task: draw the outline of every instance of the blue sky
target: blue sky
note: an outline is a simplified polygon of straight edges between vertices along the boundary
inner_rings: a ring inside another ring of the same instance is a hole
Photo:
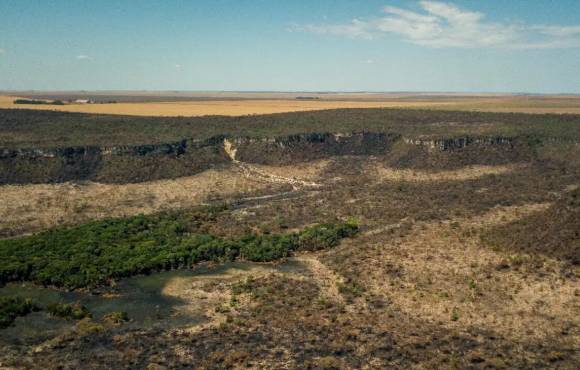
[[[328,91],[423,91],[580,93],[580,0],[487,0],[483,1],[323,0],[312,1],[206,0],[115,0],[1,0],[0,5],[0,90],[36,89],[41,90],[159,90]]]

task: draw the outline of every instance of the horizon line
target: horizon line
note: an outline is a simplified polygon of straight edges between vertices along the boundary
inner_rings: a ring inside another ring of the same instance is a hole
[[[14,89],[0,90],[0,94],[29,92],[36,93],[102,93],[106,92],[135,93],[173,93],[177,94],[184,93],[220,93],[259,94],[296,94],[300,93],[311,94],[442,94],[465,95],[535,95],[539,96],[580,95],[580,92],[556,92],[552,93],[548,92],[510,91],[455,91],[403,90],[399,91],[395,90],[390,91],[386,90],[286,90],[184,90],[162,89],[96,89],[92,90],[82,89]]]

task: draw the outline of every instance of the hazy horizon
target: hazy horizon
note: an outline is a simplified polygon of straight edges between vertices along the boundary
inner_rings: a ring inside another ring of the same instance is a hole
[[[136,93],[161,93],[166,94],[170,93],[181,94],[200,94],[207,93],[214,94],[221,93],[244,94],[297,94],[301,93],[312,94],[383,94],[387,95],[392,94],[423,95],[442,95],[446,94],[451,95],[466,96],[489,95],[532,95],[545,96],[580,95],[580,93],[563,92],[543,93],[520,91],[501,92],[495,91],[428,91],[413,90],[406,91],[352,90],[354,91],[344,90],[175,90],[169,89],[165,90],[145,89],[125,89],[121,90],[115,89],[76,90],[38,89],[11,89],[9,90],[0,90],[0,93],[5,93],[9,94],[18,93],[76,93],[80,94],[103,93],[121,93],[125,94]]]

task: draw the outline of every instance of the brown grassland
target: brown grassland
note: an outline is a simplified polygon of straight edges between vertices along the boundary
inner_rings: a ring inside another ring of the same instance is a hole
[[[45,105],[21,105],[13,103],[14,97],[0,96],[0,108],[16,108],[50,110],[102,114],[110,114],[144,116],[195,116],[216,115],[235,116],[319,110],[345,108],[393,108],[437,106],[450,103],[440,102],[398,102],[354,101],[282,100],[260,100],[192,101],[115,103],[91,104],[69,104],[61,106]]]
[[[240,93],[228,95],[219,95],[207,93],[207,97],[177,98],[169,96],[151,97],[128,96],[137,101],[120,101],[116,103],[83,104],[73,103],[58,106],[50,105],[13,104],[17,96],[0,95],[0,108],[52,110],[70,112],[143,116],[183,116],[187,117],[213,115],[237,116],[347,108],[420,108],[490,112],[549,113],[557,113],[580,114],[580,96],[529,96],[499,95],[466,96],[458,95],[434,95],[354,94],[321,95],[315,100],[300,100],[281,94],[249,94]],[[26,96],[34,98],[35,94]],[[82,97],[90,98],[91,94]]]

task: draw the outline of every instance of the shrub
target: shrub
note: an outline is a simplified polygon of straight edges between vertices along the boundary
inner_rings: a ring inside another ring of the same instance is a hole
[[[338,285],[339,294],[340,293],[349,297],[352,298],[361,296],[363,292],[363,288],[361,287],[357,284],[353,282],[349,283],[341,284]]]
[[[18,316],[24,316],[34,311],[38,311],[39,308],[32,300],[19,297],[0,297],[0,329],[5,328],[11,325]]]
[[[52,316],[59,317],[69,320],[80,320],[86,318],[90,318],[93,316],[88,309],[84,306],[78,302],[72,304],[62,303],[51,303],[46,306],[46,311],[50,313]]]
[[[83,319],[82,319],[76,324],[77,332],[78,334],[83,335],[94,334],[103,332],[106,329],[103,325],[96,323],[89,318],[88,317]]]
[[[451,321],[458,321],[460,317],[459,316],[459,312],[457,308],[455,306],[452,310],[451,317]]]
[[[306,229],[300,234],[299,243],[299,248],[302,250],[317,250],[324,249],[336,246],[341,239],[355,235],[358,231],[358,226],[353,220],[346,223],[334,224],[325,224],[312,227]]]
[[[130,321],[129,317],[127,312],[123,311],[114,311],[107,314],[103,317],[104,321],[114,324],[121,324]]]

